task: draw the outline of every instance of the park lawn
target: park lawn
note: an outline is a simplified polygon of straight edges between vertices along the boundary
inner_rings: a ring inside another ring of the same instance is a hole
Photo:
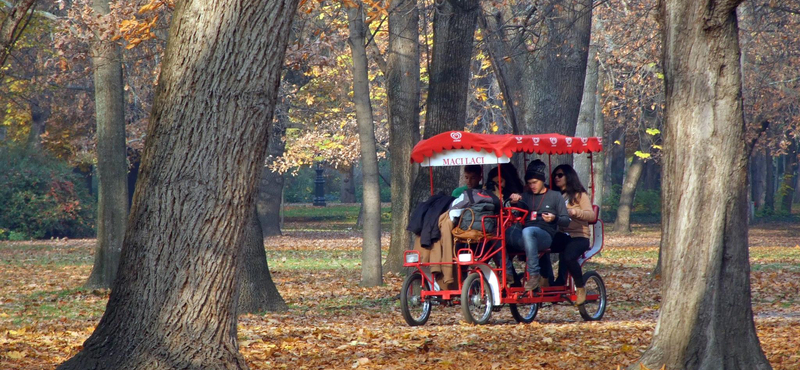
[[[493,314],[490,324],[478,327],[463,324],[459,307],[436,306],[426,327],[408,328],[400,313],[398,296],[403,277],[389,274],[383,287],[359,288],[361,239],[357,230],[345,228],[336,230],[318,225],[316,220],[287,222],[286,235],[267,239],[266,248],[272,276],[290,308],[288,312],[244,315],[239,320],[239,335],[241,351],[253,369],[291,368],[296,369],[351,368],[382,369],[392,368],[455,369],[613,369],[633,363],[649,343],[657,318],[660,296],[659,283],[648,276],[657,258],[658,226],[639,226],[633,235],[608,235],[603,253],[591,261],[589,268],[599,271],[607,284],[609,307],[602,322],[583,323],[576,309],[567,305],[543,306],[533,325],[516,325],[507,308]],[[77,352],[102,315],[109,292],[80,288],[91,271],[94,240],[0,242],[0,369],[50,369]],[[800,273],[800,226],[788,224],[780,226],[758,226],[751,231],[752,291],[756,325],[764,351],[775,369],[800,369],[800,304],[797,292]],[[388,247],[389,237],[384,232],[384,253]]]

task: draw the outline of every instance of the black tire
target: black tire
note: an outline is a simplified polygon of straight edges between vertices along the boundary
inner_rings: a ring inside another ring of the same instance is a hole
[[[588,271],[583,276],[587,296],[591,294],[595,294],[599,295],[598,299],[593,301],[587,300],[584,304],[579,306],[579,312],[583,319],[587,321],[598,321],[603,317],[607,304],[606,288],[602,279],[598,273],[594,271]]]
[[[461,299],[461,310],[465,321],[472,324],[481,325],[486,324],[489,320],[491,316],[493,307],[492,294],[492,288],[485,279],[481,279],[481,275],[477,273],[472,273],[466,279],[463,285]]]
[[[429,282],[423,282],[423,278],[419,271],[415,272],[407,276],[403,284],[400,296],[402,316],[410,326],[417,326],[424,325],[430,317],[431,308],[431,304],[430,300],[422,300],[420,293],[423,290],[431,290]]]
[[[533,322],[538,312],[540,306],[537,302],[533,304],[519,304],[521,305],[513,304],[509,305],[510,310],[513,317],[518,323],[522,323],[529,324]]]

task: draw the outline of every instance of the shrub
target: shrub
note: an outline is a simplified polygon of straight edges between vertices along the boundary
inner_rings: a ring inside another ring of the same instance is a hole
[[[0,213],[0,227],[9,231],[8,239],[19,239],[61,237],[80,237],[93,235],[94,230],[95,202],[90,196],[83,182],[74,174],[66,163],[47,157],[41,153],[37,153],[18,148],[0,148]]]

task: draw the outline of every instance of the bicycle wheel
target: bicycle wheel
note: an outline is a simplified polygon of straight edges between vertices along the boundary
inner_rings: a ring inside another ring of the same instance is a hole
[[[487,323],[491,316],[493,306],[492,295],[492,288],[486,280],[481,278],[481,274],[474,273],[469,275],[464,282],[462,290],[461,303],[462,313],[466,322],[473,324],[481,325]]]
[[[528,324],[534,321],[539,309],[539,303],[535,303],[533,304],[510,304],[509,307],[512,315],[515,320],[519,323],[523,323]]]
[[[579,312],[583,319],[587,321],[596,321],[602,319],[607,305],[606,290],[603,280],[597,272],[593,271],[589,271],[583,275],[587,297],[591,295],[597,295],[598,297],[592,300],[587,299],[585,303],[579,306]]]
[[[411,326],[417,326],[424,325],[427,321],[430,315],[431,309],[431,302],[428,300],[423,300],[420,293],[424,290],[430,290],[430,284],[424,281],[418,270],[408,276],[403,283],[402,290],[400,297],[402,314],[406,322]]]

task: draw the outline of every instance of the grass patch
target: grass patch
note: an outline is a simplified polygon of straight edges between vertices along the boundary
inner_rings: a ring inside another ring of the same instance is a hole
[[[324,207],[306,206],[285,206],[284,211],[284,220],[287,222],[303,222],[326,221],[345,221],[354,224],[357,220],[361,206],[357,204],[343,204],[341,205],[329,205]],[[391,222],[391,207],[381,207],[381,222]]]

